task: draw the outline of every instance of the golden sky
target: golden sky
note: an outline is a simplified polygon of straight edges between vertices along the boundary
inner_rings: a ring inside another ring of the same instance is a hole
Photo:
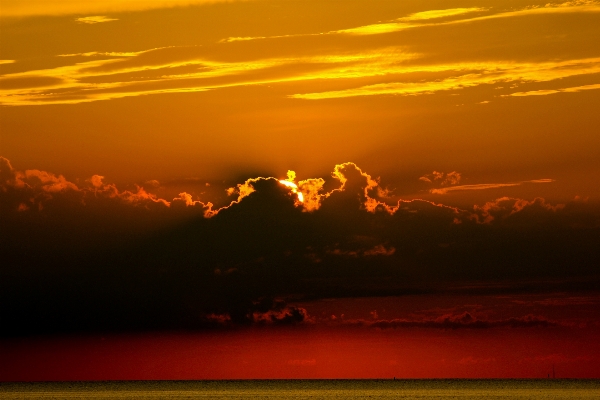
[[[2,127],[2,153],[15,167],[48,170],[81,180],[99,172],[113,181],[127,184],[193,178],[215,181],[261,174],[282,178],[292,168],[301,179],[327,176],[336,164],[352,160],[401,196],[421,197],[429,191],[418,178],[433,171],[459,172],[465,185],[511,184],[502,191],[488,190],[485,195],[455,190],[442,192],[457,201],[479,202],[507,195],[525,197],[536,195],[563,201],[579,196],[600,196],[596,182],[600,176],[597,102],[600,91],[599,3],[594,1],[545,2],[525,1],[346,1],[103,1],[3,1],[0,92]],[[544,179],[553,183],[533,186],[512,183]]]

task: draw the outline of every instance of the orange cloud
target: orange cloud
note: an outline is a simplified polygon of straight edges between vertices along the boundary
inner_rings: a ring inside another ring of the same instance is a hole
[[[446,173],[435,171],[433,171],[432,174],[427,174],[419,178],[419,180],[430,183],[436,182],[443,186],[446,185],[456,185],[460,182],[461,178],[461,174],[455,171],[450,172]]]
[[[559,93],[575,93],[583,91],[588,90],[600,89],[600,84],[591,84],[589,85],[585,85],[573,87],[558,89],[539,90],[523,92],[517,92],[507,95],[503,95],[500,97],[517,97],[532,96],[547,95]]]
[[[520,199],[506,197],[502,197],[492,202],[488,202],[482,206],[474,206],[475,215],[474,216],[478,223],[490,223],[495,220],[504,219],[528,209],[535,209],[554,212],[565,208],[564,204],[553,205],[546,203],[545,199],[538,197],[531,201]]]
[[[425,205],[447,210],[454,215],[454,224],[472,220],[478,223],[487,223],[508,218],[527,210],[537,210],[555,212],[564,208],[564,204],[550,205],[541,198],[527,200],[503,197],[482,206],[474,206],[472,212],[421,199],[405,200],[400,199],[389,205],[389,190],[380,186],[379,179],[375,179],[352,162],[336,164],[331,175],[340,185],[324,193],[325,180],[321,178],[312,178],[293,183],[296,174],[290,170],[286,181],[271,177],[251,178],[227,190],[228,195],[236,197],[226,205],[215,209],[212,202],[193,198],[191,194],[183,192],[171,200],[164,199],[138,185],[135,190],[121,190],[115,184],[105,183],[102,175],[93,175],[88,181],[88,185],[79,186],[62,176],[39,170],[14,171],[8,159],[0,157],[0,191],[4,193],[10,191],[14,197],[13,210],[26,211],[44,209],[46,203],[62,198],[84,205],[96,199],[113,200],[125,204],[147,208],[171,208],[200,211],[205,218],[210,218],[225,210],[235,206],[257,191],[256,185],[260,182],[270,181],[289,189],[289,195],[296,197],[295,206],[306,212],[314,212],[320,209],[325,200],[341,196],[357,200],[357,207],[369,213],[382,212],[394,216],[400,209],[409,213],[419,212]],[[393,255],[396,250],[392,245],[371,243],[347,250],[336,247],[327,251],[330,255],[363,256]],[[549,178],[512,183],[451,186],[439,189],[431,189],[431,193],[446,193],[453,190],[474,190],[519,185],[525,183],[545,183],[554,181]],[[445,173],[435,171],[420,179],[447,184],[459,183],[461,176],[456,171]],[[154,181],[147,181],[151,188],[158,184]]]
[[[49,172],[37,170],[26,170],[23,172],[16,172],[16,186],[27,186],[31,188],[39,189],[42,191],[52,193],[68,190],[73,190],[78,191],[79,189],[74,183],[67,181],[65,177],[61,175],[57,176]]]
[[[430,189],[429,192],[435,194],[446,194],[452,191],[477,190],[491,189],[495,188],[506,187],[519,186],[526,183],[551,183],[556,180],[550,179],[535,179],[537,180],[532,180],[509,183],[501,183],[479,184],[466,185],[454,186],[444,188],[434,189]]]
[[[2,5],[2,10],[3,16],[10,17],[20,17],[38,15],[67,15],[82,14],[96,12],[126,12],[152,9],[167,8],[208,4],[222,2],[230,2],[235,0],[123,0],[81,1],[57,0],[29,0],[25,1],[17,0],[3,0]]]
[[[153,203],[160,204],[167,207],[170,207],[170,202],[166,200],[158,198],[155,194],[148,193],[143,187],[135,185],[138,191],[134,192],[126,190],[121,192],[114,184],[104,184],[103,181],[104,177],[99,175],[94,175],[90,180],[94,189],[92,190],[97,197],[99,195],[111,198],[116,198],[132,204],[146,203],[144,204]]]
[[[85,17],[77,18],[76,21],[81,23],[90,24],[94,24],[113,21],[119,20],[115,18],[111,18],[104,16],[88,16],[90,17]]]

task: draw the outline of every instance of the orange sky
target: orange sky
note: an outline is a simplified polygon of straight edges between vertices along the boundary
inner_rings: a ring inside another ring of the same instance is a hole
[[[573,362],[584,356],[583,345],[560,354],[551,349],[553,333],[564,344],[582,336],[587,344],[597,337],[598,316],[590,310],[600,292],[598,270],[600,221],[600,1],[472,0],[285,0],[97,0],[2,0],[0,15],[0,211],[5,222],[0,248],[3,311],[17,327],[2,333],[2,338],[52,334],[99,333],[102,317],[115,335],[140,332],[213,327],[288,323],[315,324],[311,340],[331,328],[333,314],[338,317],[335,334],[357,344],[366,337],[389,346],[416,336],[418,350],[433,355],[426,338],[440,335],[450,341],[443,352],[453,367],[425,360],[420,371],[397,370],[406,377],[471,376],[482,359],[491,366],[513,343],[532,344],[528,331],[541,341],[531,355],[501,361],[494,376],[509,376],[509,364],[525,358],[514,376],[537,376],[530,361],[545,358]],[[295,368],[316,367],[307,377],[333,377],[317,354],[285,355],[283,378]],[[479,354],[451,353],[463,339],[485,344],[490,338],[473,327],[479,323],[504,339]],[[577,299],[544,308],[520,297],[517,309],[498,300],[508,295]],[[459,321],[466,313],[476,317],[456,338],[439,321]],[[600,376],[597,347],[586,361],[593,373],[580,368],[573,376]],[[381,337],[364,321],[377,309],[376,321],[395,326]],[[245,376],[235,369],[212,377],[268,377],[268,370]],[[394,314],[381,314],[389,296],[402,305]],[[360,321],[361,329],[340,323],[341,313]],[[366,376],[363,369],[338,372],[345,377]],[[397,371],[377,364],[382,376]],[[469,298],[450,302],[448,292]],[[55,309],[65,309],[52,323],[50,317]],[[12,298],[22,299],[22,306],[11,306]],[[59,340],[48,351],[67,346]],[[487,312],[478,314],[482,304],[490,304]],[[550,320],[548,331],[538,325]]]
[[[3,378],[11,380],[69,380],[237,379],[390,379],[394,376],[405,379],[426,378],[545,378],[554,364],[558,378],[598,378],[598,343],[596,335],[536,331],[532,332],[422,331],[415,329],[401,331],[350,332],[338,333],[307,328],[303,330],[259,331],[215,335],[197,334],[172,334],[124,336],[48,338],[32,343],[13,341],[3,351],[10,368],[4,363],[0,368]],[[502,342],[503,346],[491,347],[492,342]]]
[[[600,5],[592,0],[557,3],[522,1],[477,3],[472,1],[369,2],[191,1],[174,1],[181,7],[160,8],[167,2],[115,1],[82,4],[68,1],[4,2],[2,14],[3,43],[1,50],[2,153],[19,169],[36,168],[83,179],[98,173],[115,182],[140,184],[151,179],[162,181],[184,178],[223,180],[258,172],[282,178],[288,169],[296,170],[300,179],[322,177],[340,162],[353,161],[404,196],[420,196],[424,191],[417,178],[432,171],[460,172],[465,184],[507,183],[544,178],[557,180],[553,184],[489,191],[482,197],[491,200],[502,194],[521,197],[536,194],[558,200],[571,200],[575,195],[598,197],[599,157],[597,101],[600,67],[597,42]],[[451,198],[476,194],[453,192]]]

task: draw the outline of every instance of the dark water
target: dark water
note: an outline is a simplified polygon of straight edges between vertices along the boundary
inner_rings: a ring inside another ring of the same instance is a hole
[[[32,383],[0,383],[0,399],[334,399],[497,399],[600,399],[600,380],[570,380],[565,379],[545,380],[472,380],[450,379],[446,380],[253,380],[227,381],[148,381]]]

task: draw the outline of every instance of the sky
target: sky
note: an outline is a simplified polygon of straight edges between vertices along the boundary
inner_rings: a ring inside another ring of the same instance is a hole
[[[1,381],[159,379],[342,378],[545,378],[555,369],[559,377],[600,378],[600,112],[600,2],[589,0],[562,1],[508,0],[471,1],[297,0],[102,0],[82,2],[65,0],[3,0],[0,12],[0,316]]]

